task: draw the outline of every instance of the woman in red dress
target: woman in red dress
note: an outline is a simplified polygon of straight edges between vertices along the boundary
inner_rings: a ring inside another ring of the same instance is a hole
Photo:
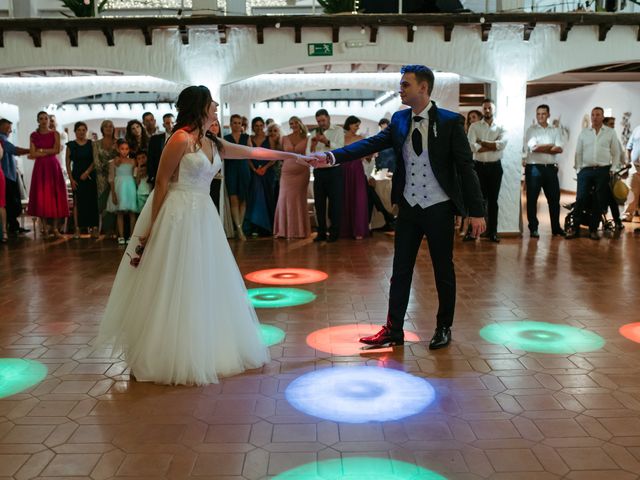
[[[48,222],[50,218],[54,227],[51,234],[57,238],[61,236],[58,227],[59,219],[69,217],[69,211],[67,189],[60,164],[56,156],[60,151],[60,137],[58,132],[49,129],[49,116],[46,112],[40,111],[37,116],[38,124],[38,129],[31,134],[30,141],[30,153],[29,158],[36,159],[32,175],[27,212],[30,216],[39,217],[42,223],[45,236],[50,235]]]

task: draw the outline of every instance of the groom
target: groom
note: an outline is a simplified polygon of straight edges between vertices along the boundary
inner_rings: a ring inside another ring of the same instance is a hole
[[[402,103],[412,108],[399,111],[393,115],[390,126],[374,136],[330,152],[316,154],[318,168],[360,159],[387,148],[393,148],[398,160],[392,183],[392,202],[399,205],[399,213],[396,222],[395,246],[387,322],[377,334],[359,339],[362,343],[373,346],[400,345],[404,343],[403,323],[409,299],[414,266],[422,239],[426,236],[433,267],[439,302],[436,330],[428,348],[435,349],[446,347],[451,341],[451,328],[454,316],[456,287],[453,259],[454,215],[469,216],[472,235],[476,237],[485,230],[483,199],[478,179],[474,169],[472,155],[463,127],[463,117],[453,112],[437,108],[430,98],[434,83],[434,73],[423,65],[407,65],[401,68],[400,95]]]

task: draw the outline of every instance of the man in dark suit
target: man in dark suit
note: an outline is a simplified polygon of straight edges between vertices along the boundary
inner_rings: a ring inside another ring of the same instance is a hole
[[[430,99],[434,81],[433,71],[423,65],[406,65],[401,69],[400,95],[402,103],[412,108],[397,112],[393,115],[390,126],[374,136],[330,152],[316,154],[316,167],[360,159],[386,148],[393,147],[398,160],[392,182],[392,201],[400,206],[396,224],[395,246],[387,322],[376,335],[359,339],[364,344],[375,346],[404,344],[403,323],[409,299],[413,270],[422,239],[426,236],[434,272],[439,301],[436,330],[429,346],[430,350],[445,347],[450,343],[455,304],[456,286],[453,259],[454,219],[455,214],[469,216],[472,233],[475,237],[485,230],[484,209],[480,185],[475,171],[470,148],[463,128],[464,120],[459,114],[438,108]]]
[[[165,144],[171,134],[174,123],[174,117],[172,113],[163,114],[163,126],[166,132],[153,135],[149,140],[147,165],[148,181],[152,188],[155,186],[155,179],[157,172],[161,155]]]

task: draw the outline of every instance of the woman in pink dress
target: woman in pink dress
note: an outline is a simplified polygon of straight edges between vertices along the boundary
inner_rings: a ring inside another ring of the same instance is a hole
[[[343,204],[341,220],[341,237],[349,237],[357,239],[361,239],[370,235],[369,226],[369,216],[368,205],[367,182],[362,161],[354,161],[352,162],[347,162],[342,165],[344,180],[344,189]],[[349,116],[345,121],[343,128],[345,131],[345,146],[362,139],[363,137],[357,134],[361,122],[360,119],[354,116]]]
[[[49,236],[47,220],[51,218],[53,226],[52,234],[56,237],[61,237],[58,227],[59,219],[69,217],[69,210],[66,185],[60,164],[56,156],[60,151],[60,137],[58,132],[49,129],[49,116],[46,112],[40,111],[37,116],[38,124],[38,129],[31,134],[30,141],[30,158],[35,160],[29,195],[28,215],[40,218],[44,229],[45,236]]]
[[[310,170],[307,166],[292,162],[283,162],[280,179],[280,186],[274,221],[274,236],[284,238],[308,238],[311,233],[309,214],[307,204],[307,195],[310,176]],[[305,154],[308,132],[306,127],[298,117],[294,116],[289,119],[289,126],[292,133],[283,138],[282,143],[284,151]]]

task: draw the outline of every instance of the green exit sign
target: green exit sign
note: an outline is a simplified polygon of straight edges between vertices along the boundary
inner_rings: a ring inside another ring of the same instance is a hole
[[[308,56],[333,56],[333,43],[307,43],[308,51]]]

